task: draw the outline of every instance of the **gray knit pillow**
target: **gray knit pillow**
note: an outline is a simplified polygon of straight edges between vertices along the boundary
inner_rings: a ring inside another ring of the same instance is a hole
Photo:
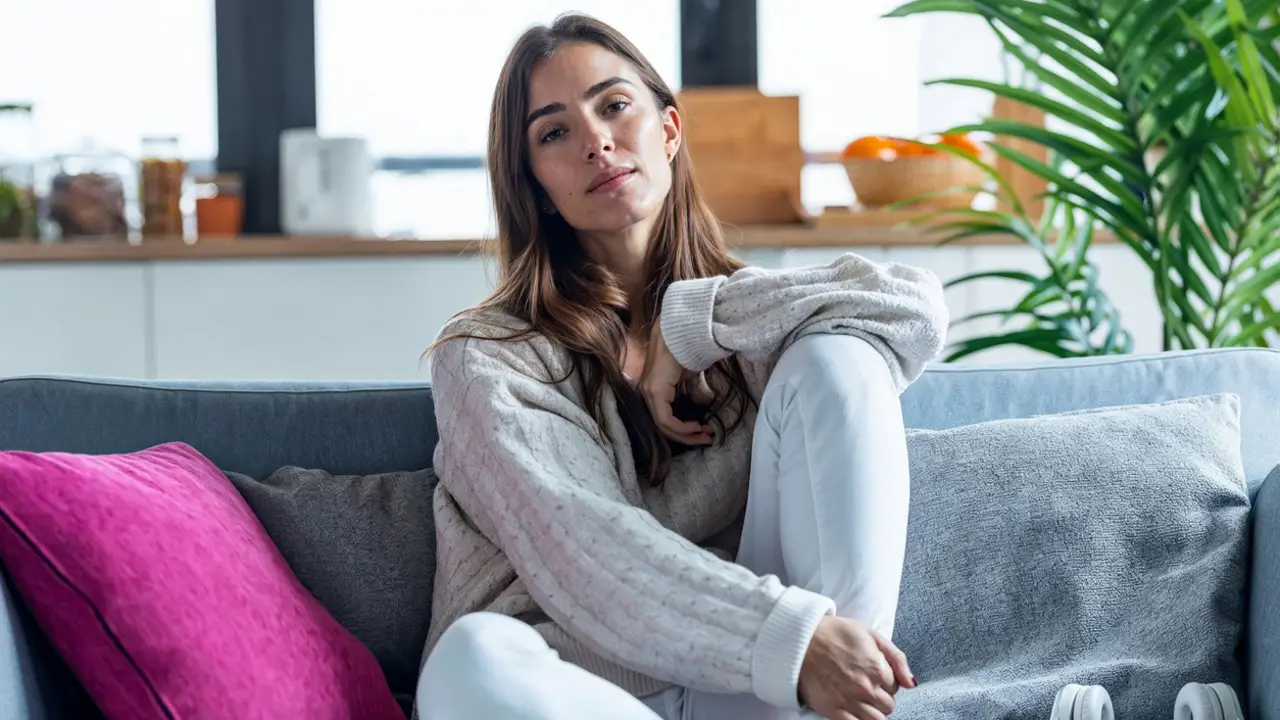
[[[908,655],[922,687],[900,694],[894,719],[1048,717],[1055,692],[1065,683],[1102,684],[1113,695],[1116,718],[1169,717],[1179,688],[1186,682],[1226,682],[1240,689],[1240,669],[1234,654],[1241,636],[1249,505],[1241,459],[1239,401],[1234,395],[1216,395],[1156,404],[990,422],[941,431],[913,431],[908,436],[913,488],[906,560],[895,640]]]
[[[343,626],[371,650],[382,668],[391,689],[405,708],[411,701],[430,620],[435,561],[435,542],[432,497],[437,480],[432,470],[360,476],[335,476],[320,470],[284,467],[260,481],[235,473],[226,474],[251,507],[299,580]]]

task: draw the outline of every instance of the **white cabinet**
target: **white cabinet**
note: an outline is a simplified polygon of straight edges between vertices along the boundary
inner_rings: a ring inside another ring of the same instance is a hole
[[[54,264],[0,266],[0,376],[49,373],[131,377],[149,377],[149,268],[143,263],[58,263]]]
[[[434,256],[187,260],[128,263],[35,264],[0,267],[0,376],[30,373],[69,373],[139,378],[216,380],[426,380],[430,366],[420,358],[451,315],[482,300],[493,286],[497,268],[486,257]],[[1141,352],[1155,352],[1160,346],[1160,317],[1152,298],[1149,273],[1127,248],[1116,246],[1096,246],[1093,252],[1102,274],[1101,282],[1116,303]],[[1040,261],[1033,250],[1020,246],[859,248],[855,251],[875,261],[891,260],[928,267],[945,280],[978,270],[1012,267],[1041,273]],[[954,319],[975,311],[1006,307],[1026,290],[1022,285],[992,281],[948,289],[947,298]],[[786,268],[830,262],[844,249],[755,249],[741,251],[743,261],[765,267]],[[965,362],[1006,362],[1044,357],[1018,348],[1001,348],[974,356]],[[996,327],[992,321],[954,329],[951,340]]]
[[[154,267],[155,377],[169,379],[386,380],[427,378],[427,365],[418,361],[452,313],[483,300],[489,286],[483,261],[473,257],[383,258],[193,262],[157,262]]]

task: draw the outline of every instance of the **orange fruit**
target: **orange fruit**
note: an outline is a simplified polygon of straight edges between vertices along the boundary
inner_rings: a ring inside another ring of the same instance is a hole
[[[951,134],[947,135],[943,135],[937,144],[949,146],[967,154],[977,157],[981,155],[982,149],[978,142],[963,134]]]
[[[843,158],[879,158],[885,160],[891,160],[898,154],[901,143],[891,138],[880,136],[864,136],[849,143],[842,152]]]
[[[926,143],[924,144],[916,142],[902,142],[902,148],[897,152],[901,156],[927,156],[939,154],[939,152]]]

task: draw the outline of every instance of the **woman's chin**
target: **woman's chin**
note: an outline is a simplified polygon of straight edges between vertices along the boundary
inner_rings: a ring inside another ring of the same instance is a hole
[[[633,198],[610,198],[611,202],[600,203],[581,224],[570,222],[576,229],[598,232],[620,232],[655,216],[661,207],[638,202]]]

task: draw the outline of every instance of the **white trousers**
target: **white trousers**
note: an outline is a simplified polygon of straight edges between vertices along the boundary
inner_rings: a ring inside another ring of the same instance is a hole
[[[769,380],[755,425],[748,504],[738,562],[758,574],[776,574],[784,584],[797,585],[833,598],[839,615],[859,619],[887,637],[892,637],[905,551],[909,498],[907,449],[900,403],[884,360],[867,342],[850,336],[818,335],[801,338],[782,355]],[[796,717],[749,695],[723,695],[677,687],[639,700],[619,688],[564,661],[527,624],[498,614],[478,613],[462,618],[446,631],[426,663],[416,692],[420,720],[510,719],[515,720],[592,720],[603,717],[619,720],[777,720]]]

